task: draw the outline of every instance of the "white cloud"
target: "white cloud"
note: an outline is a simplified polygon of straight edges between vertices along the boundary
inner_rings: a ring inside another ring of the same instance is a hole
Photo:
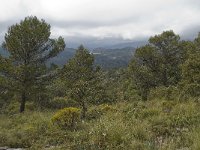
[[[5,32],[5,24],[10,25],[24,18],[25,16],[34,15],[44,19],[52,25],[52,32],[53,36],[59,36],[57,35],[74,37],[81,36],[93,37],[103,39],[101,38],[111,37],[116,38],[121,37],[125,39],[130,39],[134,40],[138,38],[145,37],[162,32],[162,31],[171,29],[178,33],[184,34],[183,32],[192,26],[198,26],[200,23],[200,0],[0,0],[0,25],[4,23],[4,26],[0,27],[0,35]]]

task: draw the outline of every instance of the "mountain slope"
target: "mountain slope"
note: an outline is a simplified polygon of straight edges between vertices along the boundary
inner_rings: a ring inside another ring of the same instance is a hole
[[[109,49],[103,48],[97,48],[91,51],[95,58],[95,64],[100,66],[105,69],[110,69],[115,68],[126,67],[128,64],[130,60],[133,55],[135,49],[132,47],[126,47],[124,48]],[[75,55],[76,51],[76,49],[70,48],[66,48],[64,51],[59,54],[54,58],[50,59],[48,63],[49,64],[53,63],[58,65],[61,66],[67,63],[67,61]],[[1,48],[0,49],[0,54],[4,56],[6,56],[9,54]]]
[[[126,67],[128,64],[133,55],[134,51],[134,48],[130,47],[125,47],[127,48],[117,49],[107,49],[99,48],[92,51],[95,57],[95,64],[99,65],[103,68],[108,69],[115,68]]]

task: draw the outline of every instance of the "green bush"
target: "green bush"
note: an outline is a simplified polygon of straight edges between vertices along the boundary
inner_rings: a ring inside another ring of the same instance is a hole
[[[154,116],[158,116],[160,112],[160,110],[156,108],[148,108],[150,109],[145,109],[141,111],[136,114],[135,113],[135,117],[139,119],[143,119],[150,118]]]
[[[180,101],[184,101],[188,100],[192,97],[193,99],[197,98],[195,99],[199,99],[200,95],[200,89],[199,91],[200,87],[200,84],[194,83],[189,83],[191,84],[187,83],[189,84],[181,85],[182,86],[181,88],[181,92],[179,98]]]
[[[196,126],[199,125],[200,121],[200,115],[199,108],[199,104],[194,102],[189,102],[185,103],[181,103],[178,105],[176,105],[171,113],[171,117],[172,123],[170,124],[174,127],[183,128],[191,128]]]
[[[174,101],[163,101],[162,104],[162,111],[166,113],[170,113],[176,105],[177,103]]]
[[[36,106],[33,102],[27,102],[26,105],[26,110],[31,111],[35,111],[37,107]]]
[[[102,105],[95,106],[89,109],[89,111],[87,113],[87,118],[90,119],[96,119],[100,118],[103,114],[110,112],[113,112],[117,110],[112,106],[107,104],[100,104]]]
[[[14,114],[19,113],[19,111],[20,103],[16,101],[12,101],[5,107],[4,112],[6,114],[10,114],[10,115]]]
[[[73,107],[68,107],[70,108],[66,108],[62,109],[55,113],[55,114],[52,118],[52,120],[53,124],[57,124],[60,128],[64,128],[64,129],[68,128],[71,129],[75,129],[78,123],[79,121],[80,123],[80,113],[81,115],[80,109]]]
[[[49,107],[55,109],[62,109],[68,107],[74,107],[78,105],[77,102],[73,101],[74,100],[69,99],[66,97],[56,97],[52,99],[49,103]]]
[[[100,115],[98,119],[90,120],[85,120],[79,124],[79,116],[73,129],[68,121],[68,126],[64,123],[61,128],[57,126],[58,122],[52,122],[51,119],[55,112],[49,111],[35,112],[37,111],[30,112],[28,111],[22,114],[8,115],[0,115],[0,146],[5,146],[17,148],[17,147],[31,149],[67,149],[78,150],[83,149],[91,150],[95,149],[100,150],[106,149],[115,150],[127,149],[134,150],[165,150],[186,149],[199,150],[200,146],[200,138],[199,134],[200,130],[200,113],[199,111],[200,103],[194,100],[184,102],[155,99],[150,101],[126,102],[122,102],[111,105],[103,104],[105,105],[94,106],[90,107],[88,111],[95,117],[94,112],[99,112]],[[65,115],[60,115],[56,118],[70,118],[69,112]],[[80,124],[82,128],[78,128]],[[78,108],[78,115],[80,111]],[[68,130],[62,130],[64,129],[70,129]]]
[[[172,103],[165,103],[163,101],[163,106],[164,108],[169,110],[170,109],[166,115],[166,113],[162,113],[158,116],[156,117],[152,117],[152,119],[150,121],[152,126],[152,130],[155,135],[158,136],[166,137],[171,136],[177,137],[178,136],[182,137],[183,133],[187,133],[189,131],[193,128],[199,125],[200,119],[199,107],[197,103],[193,102],[181,103],[177,104],[170,102]]]
[[[19,113],[20,103],[17,101],[11,100],[13,101],[11,101],[2,108],[1,113],[6,114],[12,115],[17,114]],[[36,106],[33,102],[27,101],[26,104],[25,108],[26,107],[25,111],[35,111],[37,107]]]
[[[16,148],[28,148],[35,144],[37,142],[44,138],[42,136],[46,135],[49,129],[50,124],[49,117],[50,114],[46,112],[45,114],[34,112],[25,112],[24,114],[6,115],[7,116],[0,115],[0,147],[2,146],[6,146]],[[47,141],[42,141],[43,144]]]
[[[150,91],[149,99],[153,99],[157,98],[155,99],[171,100],[175,100],[179,94],[179,91],[177,87],[173,86],[166,87],[163,86],[155,88]]]

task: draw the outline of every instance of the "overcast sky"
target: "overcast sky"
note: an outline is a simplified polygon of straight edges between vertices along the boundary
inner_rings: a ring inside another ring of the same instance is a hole
[[[0,0],[0,39],[2,40],[4,35],[7,30],[8,26],[18,22],[28,16],[32,15],[46,20],[46,22],[50,23],[52,27],[52,37],[63,36],[69,44],[75,42],[80,43],[84,42],[107,41],[116,39],[117,42],[121,40],[128,41],[138,41],[143,40],[152,35],[160,33],[164,30],[173,30],[178,34],[185,38],[194,38],[200,30],[200,0]]]

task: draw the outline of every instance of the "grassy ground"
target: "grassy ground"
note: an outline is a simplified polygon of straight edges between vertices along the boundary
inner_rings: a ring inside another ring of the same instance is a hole
[[[25,114],[5,115],[0,115],[0,146],[18,147],[30,149],[44,149],[67,150],[65,149],[74,150],[108,150],[163,150],[200,150],[200,103],[192,101],[188,102],[179,102],[159,100],[153,100],[146,102],[132,102],[120,103],[107,107],[101,113],[97,113],[98,107],[91,107],[88,113],[88,118],[80,123],[76,130],[61,129],[55,125],[52,124],[51,119],[54,113],[49,111],[39,112],[33,111],[23,113]]]

